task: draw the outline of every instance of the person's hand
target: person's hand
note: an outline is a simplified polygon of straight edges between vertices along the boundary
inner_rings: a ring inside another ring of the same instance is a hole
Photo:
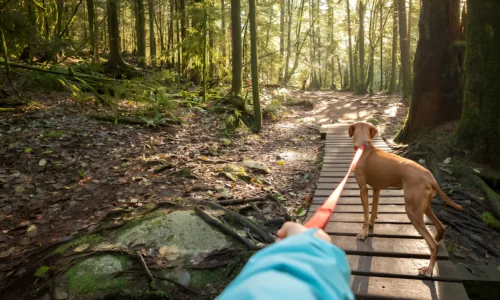
[[[308,230],[308,228],[307,228],[301,224],[292,222],[285,222],[282,227],[278,230],[277,234],[278,236],[277,241],[281,240],[287,237],[299,234],[304,232]],[[329,236],[322,229],[318,229],[314,235],[314,236],[323,240],[327,242],[331,243],[331,240]]]

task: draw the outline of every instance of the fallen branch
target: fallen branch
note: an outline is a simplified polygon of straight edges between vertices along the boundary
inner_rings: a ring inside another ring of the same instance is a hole
[[[271,200],[267,196],[265,197],[257,197],[255,198],[241,199],[225,200],[217,201],[217,204],[222,205],[229,205],[244,204],[252,202],[269,201],[267,200]]]
[[[215,218],[210,216],[201,209],[199,207],[195,207],[194,210],[197,215],[203,220],[207,223],[215,227],[221,231],[222,232],[229,235],[247,247],[248,249],[253,250],[259,250],[260,248],[245,238],[241,236],[233,230]]]
[[[254,223],[245,217],[241,215],[236,212],[226,208],[216,203],[208,201],[199,201],[204,205],[212,207],[212,208],[221,210],[228,214],[242,224],[248,227],[252,231],[259,236],[262,241],[269,244],[274,243],[275,241],[274,237],[258,225]]]

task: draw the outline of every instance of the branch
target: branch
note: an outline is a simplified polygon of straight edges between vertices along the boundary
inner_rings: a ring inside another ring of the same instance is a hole
[[[258,225],[254,223],[245,217],[241,215],[236,212],[226,208],[216,203],[208,201],[199,201],[204,205],[210,206],[210,207],[221,210],[228,214],[232,217],[237,220],[241,223],[249,228],[249,229],[257,234],[261,240],[269,244],[274,243],[275,240],[273,236],[264,230]]]
[[[202,210],[198,207],[195,207],[194,210],[197,215],[203,220],[207,223],[217,228],[222,232],[229,235],[244,245],[249,249],[252,250],[257,250],[261,248],[257,246],[228,227],[219,221],[215,218],[207,214]]]

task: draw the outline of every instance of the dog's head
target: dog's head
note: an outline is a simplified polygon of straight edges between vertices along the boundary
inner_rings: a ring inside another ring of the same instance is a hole
[[[366,143],[371,144],[371,140],[375,137],[378,132],[375,126],[369,123],[363,122],[357,122],[350,125],[348,129],[349,136],[353,138],[354,147],[357,148],[361,146],[362,144]]]

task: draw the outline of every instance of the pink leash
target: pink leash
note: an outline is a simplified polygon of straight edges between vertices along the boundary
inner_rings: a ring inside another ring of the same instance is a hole
[[[304,224],[305,227],[310,228],[319,228],[324,229],[326,226],[339,201],[342,192],[344,188],[348,178],[353,169],[354,169],[362,154],[364,149],[368,145],[364,144],[357,149],[349,169],[347,173],[341,182],[323,204],[316,212],[309,221]]]

